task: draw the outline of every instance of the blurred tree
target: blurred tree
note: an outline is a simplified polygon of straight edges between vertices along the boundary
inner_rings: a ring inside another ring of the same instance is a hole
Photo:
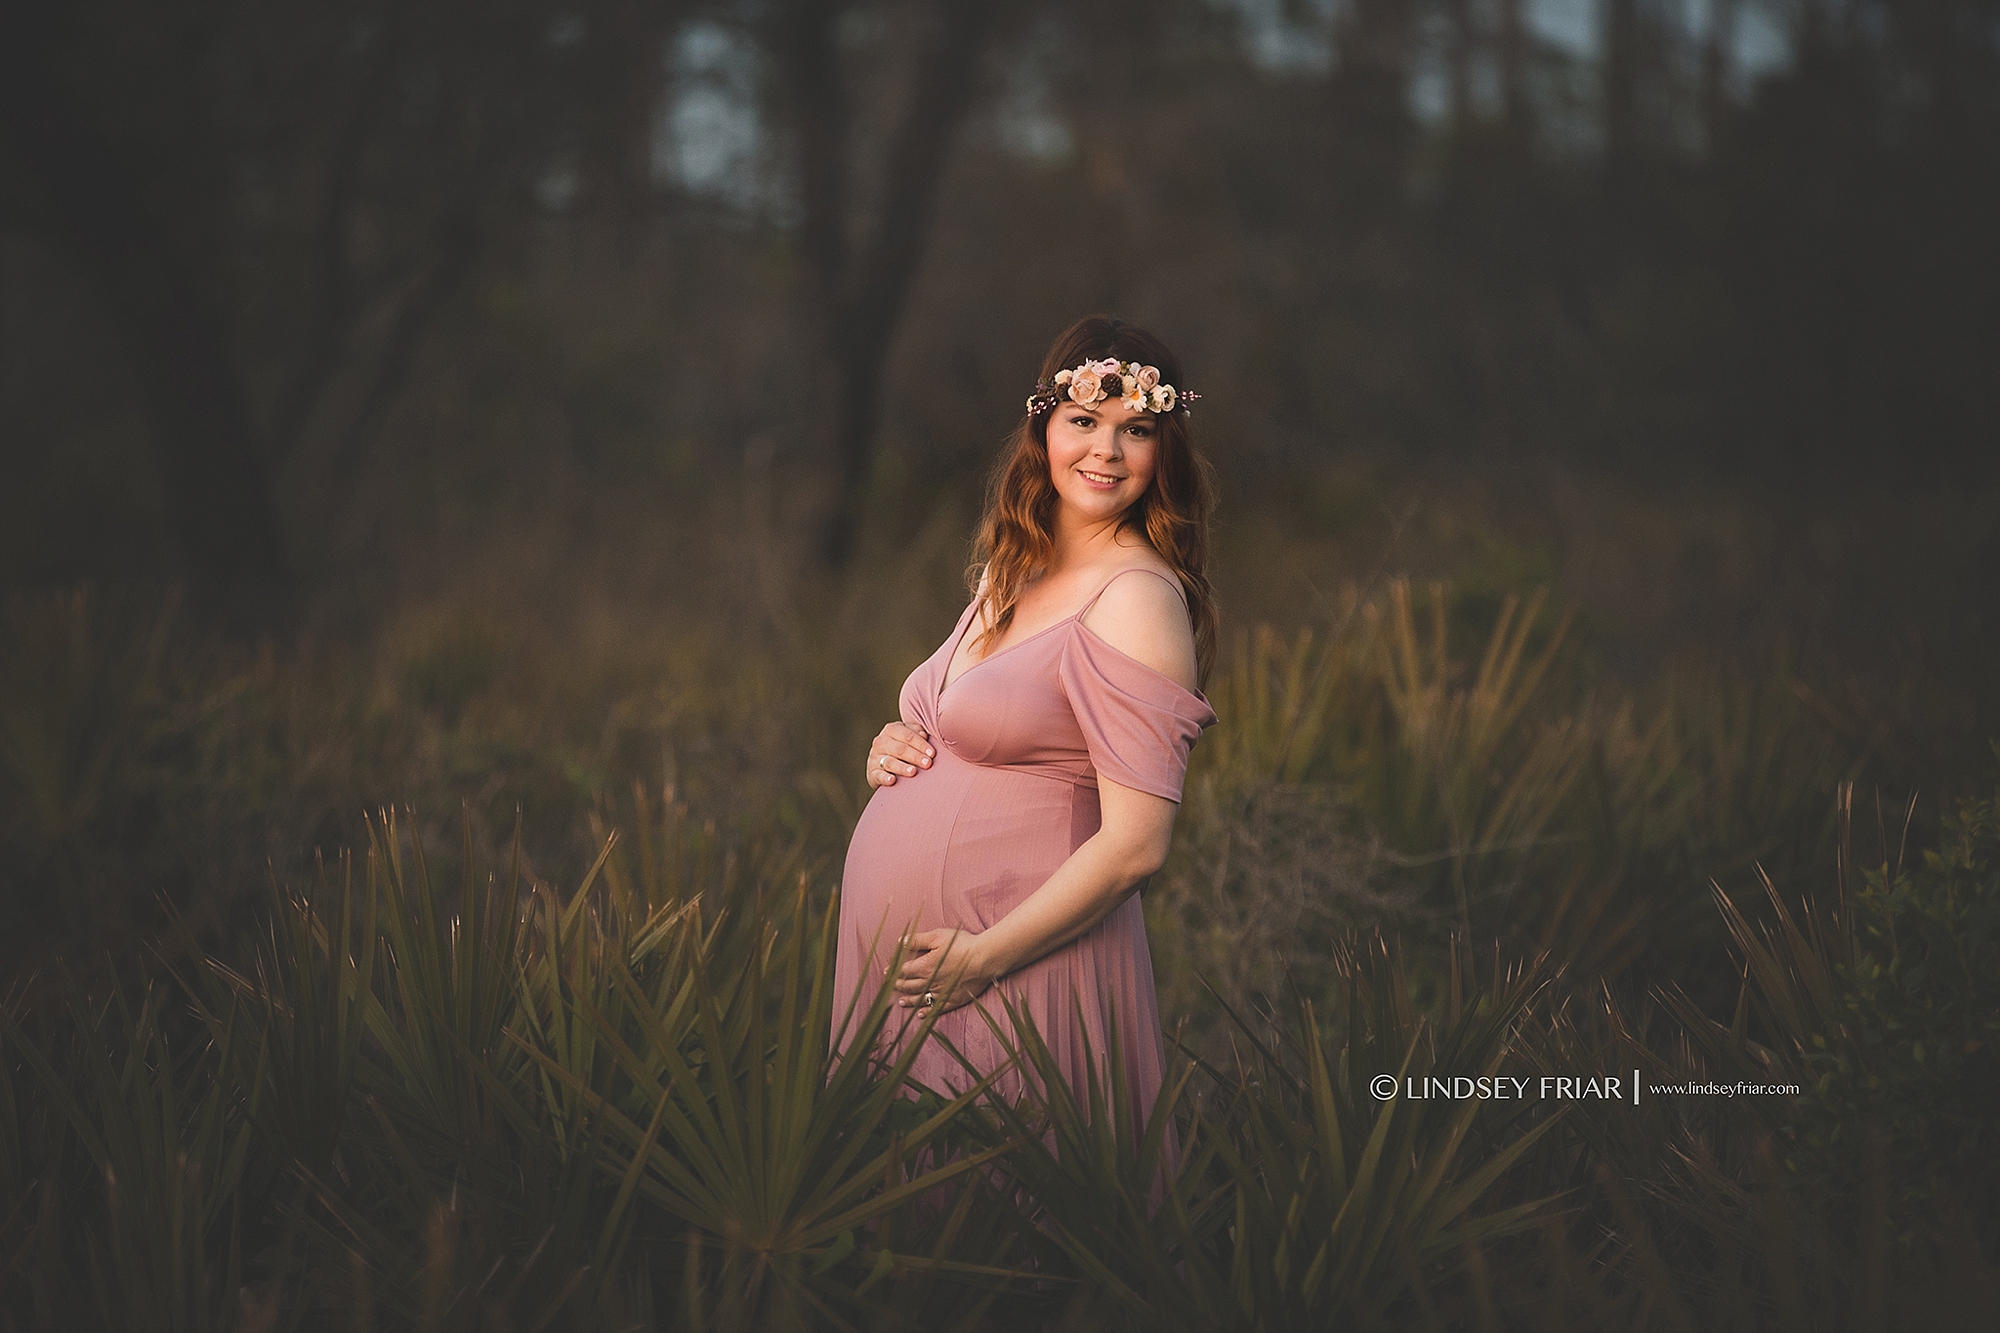
[[[1703,115],[1704,143],[1713,144],[1720,133],[1730,108],[1730,86],[1734,73],[1734,50],[1740,38],[1740,0],[1712,0],[1707,29],[1702,41],[1701,96]]]
[[[856,117],[840,40],[842,25],[861,18],[865,8],[843,0],[778,0],[765,13],[762,31],[779,74],[782,106],[796,141],[801,250],[811,276],[828,382],[824,431],[836,476],[826,507],[820,552],[831,566],[843,566],[851,557],[874,459],[884,365],[924,249],[953,139],[978,91],[981,61],[1000,24],[1021,5],[912,3],[885,5],[887,30],[902,37],[901,96],[877,126]],[[880,147],[874,200],[857,200],[855,161],[871,143]],[[891,78],[877,58],[869,60],[868,80]]]
[[[1407,158],[1416,127],[1410,104],[1409,80],[1416,33],[1417,6],[1405,0],[1357,0],[1344,8],[1337,36],[1337,58],[1327,84],[1332,158],[1329,169],[1336,215],[1353,227],[1364,229],[1385,224],[1400,211]]]
[[[1506,123],[1515,135],[1524,138],[1529,130],[1529,94],[1527,77],[1529,41],[1525,23],[1524,0],[1499,0],[1498,14],[1497,53],[1498,75]]]
[[[68,252],[91,276],[117,319],[148,410],[169,509],[189,575],[222,604],[253,618],[281,609],[291,580],[272,479],[311,443],[328,479],[349,471],[407,375],[420,339],[503,226],[535,208],[538,187],[586,162],[614,199],[642,161],[662,37],[677,7],[626,0],[382,3],[378,0],[300,0],[276,5],[210,0],[165,9],[133,0],[86,0],[76,5],[8,5],[0,19],[0,129],[23,204],[15,221]]]
[[[1472,73],[1479,34],[1470,0],[1442,0],[1450,31],[1445,52],[1449,98],[1449,117],[1455,131],[1472,124],[1477,114],[1473,104]]]
[[[934,0],[577,0],[267,0],[79,0],[0,14],[0,222],[24,271],[62,246],[124,326],[132,367],[79,368],[70,382],[142,388],[187,563],[212,584],[279,578],[285,552],[318,552],[304,520],[392,455],[456,498],[476,465],[536,505],[546,471],[632,459],[681,479],[809,422],[815,555],[846,559],[870,488],[917,484],[895,462],[939,441],[980,440],[1018,401],[1019,358],[1066,315],[1102,305],[1176,329],[1241,401],[1212,427],[1285,480],[1274,501],[1303,506],[1301,478],[1357,447],[1389,458],[1538,459],[1635,475],[1836,484],[1988,468],[2000,315],[2000,54],[1993,37],[2000,0],[1811,0],[1799,8],[1790,58],[1773,62],[1728,33],[1791,21],[1756,3],[1719,0],[1703,23],[1655,0],[1606,0],[1601,51],[1557,41],[1529,0],[1163,1],[1140,16],[1108,4],[961,6]],[[679,54],[696,21],[726,34],[757,151],[741,153],[746,189],[700,190],[670,171]],[[32,272],[3,297],[15,312],[65,303],[70,289]],[[969,446],[951,443],[924,482],[970,486]],[[56,329],[39,358],[87,362],[95,344]],[[398,499],[380,486],[355,500],[383,533]],[[923,406],[885,420],[885,397]]]
[[[257,445],[218,290],[195,253],[226,178],[226,164],[190,129],[198,110],[185,88],[148,87],[144,110],[175,152],[129,139],[78,87],[79,48],[99,37],[83,14],[62,5],[9,5],[0,35],[0,119],[16,162],[38,186],[24,220],[61,239],[94,273],[121,320],[158,435],[158,453],[182,546],[191,565],[214,586],[254,594],[271,592],[287,565],[270,493],[266,457]],[[152,54],[160,67],[186,60],[194,53],[172,40]],[[85,77],[100,78],[115,71],[91,68]]]
[[[1715,377],[1741,417],[1731,434],[1751,467],[1819,493],[1833,486],[1994,477],[1993,421],[2000,412],[2000,377],[1992,373],[2000,337],[2000,114],[2000,4],[1992,0],[1885,0],[1874,4],[1804,6],[1793,68],[1761,84],[1752,103],[1729,122],[1708,167],[1726,221],[1709,256],[1737,314],[1725,345],[1735,359]]]

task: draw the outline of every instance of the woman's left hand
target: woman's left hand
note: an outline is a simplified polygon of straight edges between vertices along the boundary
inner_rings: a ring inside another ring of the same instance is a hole
[[[971,1002],[992,985],[998,976],[985,955],[979,932],[942,928],[915,932],[907,940],[903,963],[894,983],[899,1006],[926,1013],[925,997],[932,997],[942,1013]]]

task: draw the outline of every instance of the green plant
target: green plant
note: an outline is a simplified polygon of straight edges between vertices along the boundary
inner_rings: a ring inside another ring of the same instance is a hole
[[[556,1042],[521,1040],[554,1086],[601,1124],[619,1183],[618,1206],[640,1198],[687,1228],[691,1268],[686,1279],[712,1292],[732,1319],[788,1326],[812,1315],[838,1319],[869,1310],[868,1295],[879,1280],[898,1267],[1004,1277],[995,1265],[966,1265],[943,1254],[900,1253],[879,1243],[883,1220],[993,1158],[998,1147],[925,1168],[930,1148],[987,1084],[914,1116],[902,1087],[916,1044],[885,1070],[861,1055],[835,1060],[825,1037],[831,1029],[856,1051],[868,1050],[889,1012],[891,993],[882,987],[864,1009],[832,1014],[832,905],[813,931],[803,883],[786,912],[746,905],[759,929],[751,947],[719,967],[698,914],[684,910],[669,922],[659,968],[611,961],[606,995],[579,989],[552,1008],[545,1033],[566,1031],[607,1051],[609,1079],[589,1080]]]
[[[163,706],[162,665],[175,617],[175,603],[168,599],[152,615],[81,589],[38,595],[10,594],[0,606],[0,882],[8,915],[24,937],[83,939],[95,932],[130,928],[115,860],[117,844],[136,817],[135,772],[147,748],[157,742]]]
[[[1834,1213],[1887,1229],[1904,1262],[1927,1266],[1916,1250],[1954,1252],[1968,1226],[1989,1255],[1997,1242],[1987,1217],[1996,1190],[1990,1108],[2000,1089],[1994,1042],[2000,1035],[2000,801],[1969,799],[1943,822],[1939,847],[1926,851],[1920,868],[1887,858],[1851,884],[1851,786],[1839,795],[1840,867],[1830,894],[1792,906],[1766,877],[1767,916],[1753,920],[1717,888],[1716,898],[1742,962],[1743,987],[1731,1022],[1717,1022],[1676,989],[1661,994],[1715,1077],[1801,1084],[1803,1097],[1751,1099],[1748,1113],[1782,1146],[1788,1183],[1835,1202]],[[1975,1249],[1969,1270],[1981,1269]]]
[[[1344,948],[1345,1030],[1323,1028],[1311,1002],[1303,1000],[1275,1045],[1244,1030],[1251,1061],[1239,1076],[1242,1100],[1231,1136],[1218,1153],[1234,1181],[1235,1216],[1224,1281],[1240,1323],[1251,1328],[1324,1328],[1331,1321],[1379,1322],[1401,1299],[1422,1293],[1424,1271],[1454,1266],[1465,1247],[1527,1228],[1549,1204],[1530,1197],[1486,1212],[1479,1209],[1500,1181],[1558,1122],[1556,1116],[1528,1119],[1518,1109],[1471,1099],[1444,1101],[1406,1096],[1407,1082],[1437,1071],[1474,1078],[1495,1076],[1516,1052],[1519,1025],[1550,978],[1542,962],[1493,976],[1485,990],[1454,989],[1436,1021],[1412,1012],[1410,983],[1395,955],[1378,940]],[[1386,1077],[1394,1084],[1385,1099],[1374,1081]]]
[[[256,1143],[233,1082],[217,1073],[229,1064],[241,1032],[227,1022],[216,1045],[179,1039],[170,1031],[171,988],[154,985],[133,998],[120,990],[95,1003],[72,987],[46,1036],[33,1037],[10,1015],[0,1019],[0,1039],[10,1065],[19,1058],[34,1075],[35,1111],[25,1116],[11,1086],[4,1109],[13,1166],[9,1226],[16,1249],[6,1267],[28,1286],[26,1306],[42,1319],[85,1320],[103,1328],[203,1333],[237,1327],[245,1201],[255,1208]],[[29,1189],[17,1155],[25,1146],[43,1159]]]
[[[1992,796],[1965,800],[1943,820],[1936,847],[1925,849],[1917,867],[1888,862],[1868,870],[1846,907],[1848,940],[1837,950],[1824,950],[1836,973],[1820,1026],[1795,1030],[1811,1086],[1809,1113],[1791,1136],[1794,1167],[1815,1179],[1853,1181],[1853,1164],[1873,1134],[1886,1142],[1892,1206],[1905,1237],[1935,1217],[1940,1201],[1964,1218],[1980,1219],[1979,1234],[1988,1253],[2000,1253],[2000,1225],[1994,1222],[1994,1204],[2000,1204],[2000,1134],[1995,1131],[1994,1107],[2000,1104],[2000,790]]]
[[[1008,1003],[1003,1016],[986,1015],[1000,1046],[1024,1076],[1019,1100],[984,1103],[968,1121],[963,1136],[1003,1152],[985,1192],[1012,1220],[1040,1289],[1033,1304],[1072,1327],[1217,1328],[1229,1322],[1227,1295],[1192,1268],[1227,1224],[1233,1182],[1217,1167],[1222,1124],[1208,1120],[1188,1098],[1196,1067],[1184,1059],[1169,1066],[1150,1105],[1142,1105],[1129,1082],[1116,1023],[1107,1023],[1107,1049],[1095,1051],[1086,1036],[1082,1055],[1090,1072],[1084,1087],[1073,1087],[1029,1014]]]

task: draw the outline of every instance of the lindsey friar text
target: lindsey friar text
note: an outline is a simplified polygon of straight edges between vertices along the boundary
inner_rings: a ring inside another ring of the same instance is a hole
[[[1369,1088],[1378,1101],[1400,1095],[1410,1100],[1575,1100],[1638,1101],[1638,1070],[1629,1075],[1515,1077],[1511,1076],[1407,1076],[1399,1080],[1393,1074],[1376,1075]]]

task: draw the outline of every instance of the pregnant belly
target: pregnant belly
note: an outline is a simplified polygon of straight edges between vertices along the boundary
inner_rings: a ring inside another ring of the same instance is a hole
[[[851,838],[842,881],[842,951],[857,950],[884,963],[904,928],[988,929],[1039,887],[1099,825],[1096,790],[1040,774],[968,763],[941,746],[934,768],[874,792]]]

